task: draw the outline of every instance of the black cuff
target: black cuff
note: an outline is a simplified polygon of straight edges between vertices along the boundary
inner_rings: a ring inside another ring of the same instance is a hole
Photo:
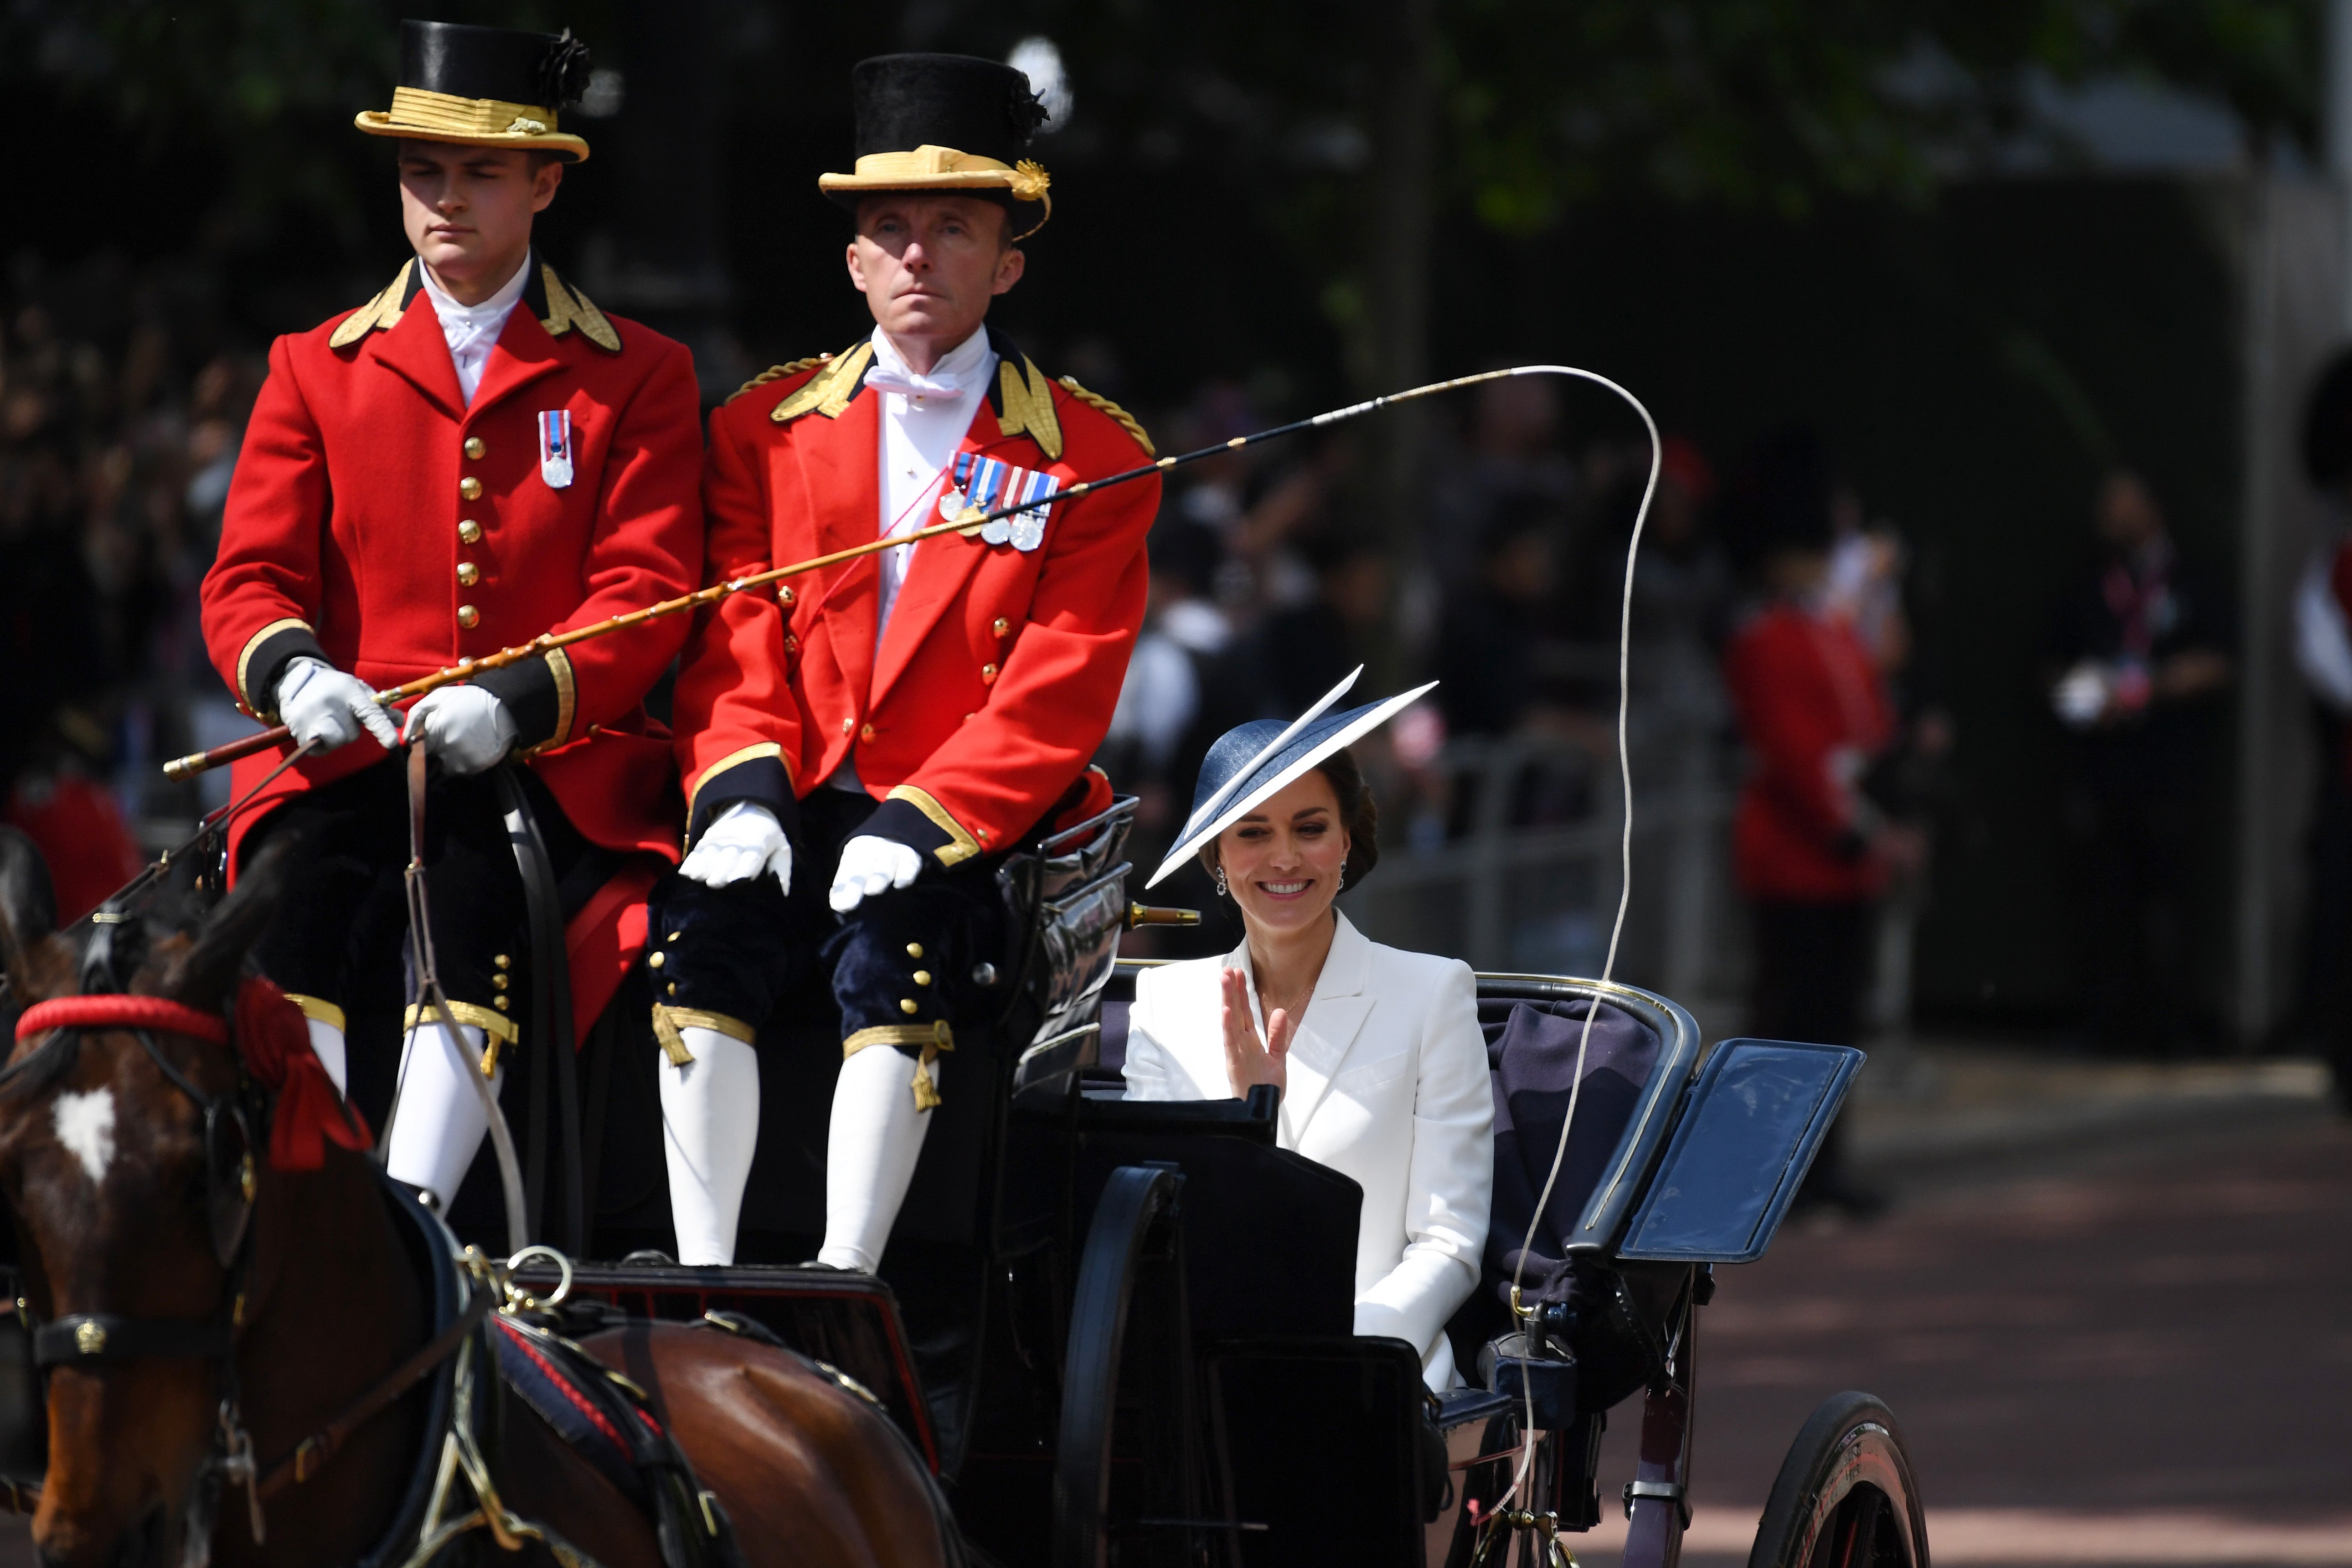
[[[568,663],[561,680],[552,662],[560,653],[530,658],[473,676],[470,682],[493,695],[504,706],[518,728],[515,749],[520,752],[568,739],[561,731],[569,728]]]
[[[296,625],[268,634],[252,647],[243,662],[247,689],[241,694],[257,716],[269,722],[277,721],[277,687],[292,659],[307,656],[331,667],[332,663],[310,628]]]
[[[922,858],[926,868],[941,866],[938,852],[957,842],[913,803],[904,798],[887,799],[855,831],[855,836],[872,836],[887,838],[915,848]]]
[[[732,804],[746,800],[768,807],[791,838],[799,841],[800,814],[789,774],[778,757],[759,756],[733,764],[702,781],[696,792],[687,836],[688,848],[720,813]]]

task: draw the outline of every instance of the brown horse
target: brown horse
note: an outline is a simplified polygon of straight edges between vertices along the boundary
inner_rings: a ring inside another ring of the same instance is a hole
[[[89,1028],[0,1086],[0,1183],[16,1225],[24,1294],[37,1323],[75,1313],[204,1323],[236,1288],[213,1240],[203,1098],[230,1095],[240,1081],[235,1047],[170,1033]],[[728,1516],[747,1564],[944,1564],[962,1552],[921,1464],[877,1411],[785,1352],[707,1329],[641,1323],[589,1340],[591,1351],[639,1383]],[[434,1338],[428,1300],[367,1155],[330,1144],[317,1171],[257,1171],[234,1357],[236,1385],[254,1458],[265,1473]],[[47,1374],[48,1466],[32,1530],[41,1562],[62,1568],[163,1568],[204,1562],[224,1369],[204,1356],[157,1354],[93,1365],[58,1364]],[[219,1489],[210,1554],[225,1563],[321,1564],[361,1561],[384,1542],[427,1446],[428,1379],[361,1426],[324,1466],[270,1499],[257,1542],[242,1488]],[[545,1526],[607,1568],[656,1568],[655,1531],[638,1508],[519,1402],[509,1401],[495,1441],[490,1471],[508,1511]],[[167,999],[220,1016],[276,901],[277,865],[265,858],[194,931],[161,931],[155,921],[105,927],[122,992]],[[13,1008],[78,994],[93,929],[52,932],[45,872],[28,841],[0,829],[0,942]],[[396,1565],[416,1547],[411,1537],[385,1554]],[[28,1037],[10,1060],[25,1063],[40,1042]]]

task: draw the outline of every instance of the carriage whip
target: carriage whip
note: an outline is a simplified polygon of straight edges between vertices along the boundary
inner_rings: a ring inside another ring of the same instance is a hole
[[[1212,458],[1286,437],[1329,426],[1410,401],[1487,382],[1529,374],[1568,374],[1597,383],[1631,399],[1620,386],[1591,373],[1558,366],[1521,366],[1474,374],[1387,395],[1191,451],[989,511],[969,510],[961,518],[713,584],[692,593],[569,630],[543,634],[524,644],[457,664],[373,694],[378,704],[397,704],[489,671],[654,620],[686,613],[742,592],[889,549],[950,533],[972,536],[989,524]],[[171,760],[163,766],[166,778],[181,783],[214,767],[287,743],[292,738],[287,726],[278,725],[212,749]]]

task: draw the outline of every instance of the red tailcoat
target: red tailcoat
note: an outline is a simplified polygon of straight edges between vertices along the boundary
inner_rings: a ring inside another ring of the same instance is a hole
[[[1864,768],[1890,742],[1892,716],[1881,682],[1859,638],[1845,622],[1777,605],[1742,626],[1726,653],[1726,676],[1752,766],[1738,800],[1734,826],[1735,871],[1741,892],[1753,899],[1843,903],[1875,897],[1884,888],[1885,869],[1864,841],[1869,811],[1857,788]]]
[[[495,344],[470,406],[463,399],[447,347],[415,262],[361,310],[275,343],[228,495],[218,556],[203,586],[203,626],[212,658],[247,711],[271,720],[277,678],[290,657],[308,653],[382,689],[530,638],[692,591],[701,571],[699,402],[689,351],[631,321],[608,320],[533,258],[531,280]],[[683,642],[684,621],[651,623],[478,678],[508,703],[531,764],[584,837],[615,850],[649,850],[677,859],[677,804],[667,731],[647,719],[640,700]],[[269,796],[278,799],[389,759],[368,736],[280,775]],[[541,471],[541,415],[568,410],[573,447],[572,483],[557,489]],[[232,786],[241,795],[280,760],[273,752],[237,763]]]
[[[1146,605],[1145,538],[1160,498],[1157,476],[1051,508],[1042,546],[1030,552],[950,533],[917,544],[877,653],[878,560],[873,555],[724,600],[698,620],[680,667],[675,713],[694,833],[730,801],[760,800],[793,825],[794,803],[853,757],[860,783],[884,804],[861,831],[894,837],[946,864],[1003,850],[1052,810],[1065,823],[1109,805],[1108,784],[1086,765],[1105,735]],[[741,575],[875,540],[879,533],[879,395],[863,388],[870,351],[866,344],[747,389],[712,416],[705,489],[713,580]],[[1065,489],[1147,462],[1150,448],[1131,418],[1071,383],[1052,384],[998,334],[999,374],[962,448],[1055,477]]]

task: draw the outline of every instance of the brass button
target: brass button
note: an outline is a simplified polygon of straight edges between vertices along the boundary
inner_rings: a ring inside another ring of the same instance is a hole
[[[899,1005],[902,1013],[911,1016],[917,1014],[919,1009],[918,1002],[911,998],[901,999]]]
[[[677,941],[683,933],[677,931],[673,931],[664,939],[670,943]]]
[[[780,584],[777,593],[778,600],[782,605],[791,606],[796,603],[796,595],[791,584]]]
[[[508,988],[510,983],[510,977],[507,973],[495,973],[491,978],[494,989],[503,992]]]
[[[649,957],[647,961],[649,967],[657,969],[663,967],[666,961],[666,953],[660,951],[656,951]]]
[[[468,459],[480,460],[486,456],[487,448],[485,442],[478,436],[468,436],[463,444],[464,454]]]
[[[479,479],[470,476],[467,476],[461,479],[459,487],[461,497],[467,501],[478,500],[484,491]]]
[[[845,717],[841,722],[841,732],[845,735],[849,734],[853,731],[854,721]]]
[[[912,978],[915,984],[919,987],[929,987],[932,982],[932,974],[927,970],[918,970],[913,972]]]
[[[871,743],[876,739],[876,729],[870,722],[864,725],[859,732],[859,737],[862,742]]]
[[[1006,617],[998,617],[992,622],[992,634],[1000,639],[1008,636],[1011,630],[1011,624]]]
[[[494,997],[493,1004],[496,1008],[502,1012],[509,1010],[509,998],[501,994]]]
[[[458,532],[461,542],[468,545],[478,543],[482,536],[482,531],[478,522],[472,520],[466,520],[461,521],[458,527]]]
[[[924,957],[924,950],[920,942],[908,942],[906,947],[906,952],[908,958],[919,961]]]
[[[980,672],[984,684],[992,684],[999,673],[999,667],[993,662],[983,665]]]
[[[470,630],[477,626],[479,617],[477,608],[469,605],[464,605],[457,607],[457,617],[461,628]]]
[[[509,954],[500,953],[494,956],[494,965],[500,970],[506,970],[511,968],[511,959]]]
[[[799,640],[795,635],[788,633],[784,639],[784,649],[789,654],[799,652],[800,644]]]
[[[478,565],[471,562],[460,562],[456,570],[457,579],[461,585],[469,587],[477,584],[480,574]]]
[[[674,982],[667,984],[666,989],[667,994],[674,996],[677,993],[677,984]]]

